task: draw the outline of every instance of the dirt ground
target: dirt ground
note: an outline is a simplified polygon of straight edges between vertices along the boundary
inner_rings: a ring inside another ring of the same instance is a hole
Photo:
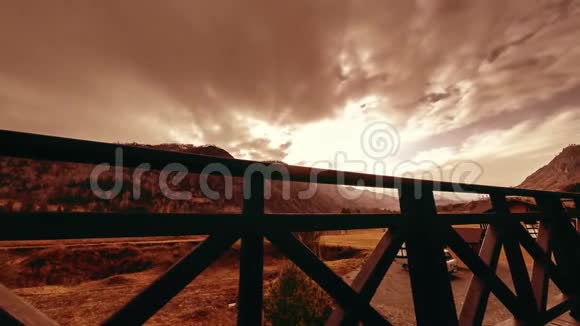
[[[104,279],[85,282],[74,285],[55,285],[20,288],[13,286],[13,291],[63,325],[95,325],[111,314],[162,273],[166,266],[154,266],[154,268],[136,273],[116,275]],[[237,301],[239,263],[236,255],[239,248],[239,244],[198,277],[149,321],[146,325],[233,325],[236,320],[236,308],[231,306]],[[366,256],[374,247],[382,235],[382,230],[351,231],[344,235],[325,235],[321,240],[321,244],[333,250],[334,259],[326,262],[335,272],[349,282],[355,277]],[[372,305],[389,319],[394,325],[414,325],[414,311],[408,274],[401,266],[402,260],[397,260],[391,267],[372,300]],[[166,246],[175,251],[175,246],[188,248],[188,242],[201,240],[180,238],[174,244],[171,239],[136,239],[117,241],[112,244],[119,246],[126,245],[139,246],[148,256],[154,251],[157,256],[162,256]],[[457,310],[460,311],[467,287],[472,274],[460,263],[460,269],[451,279]],[[484,324],[488,325],[495,324],[511,317],[509,312],[491,295]],[[47,244],[30,244],[26,249],[15,249],[14,244],[0,244],[0,266],[18,262],[20,258],[10,257],[6,259],[6,252],[14,252],[21,255],[28,255],[33,248],[45,246]],[[265,260],[264,275],[266,283],[274,279],[284,258],[272,251],[267,243],[268,256]],[[506,261],[502,256],[498,268],[498,276],[513,290]],[[84,242],[70,242],[65,245],[74,247],[87,245],[96,246],[100,243]],[[551,295],[559,293],[552,283],[550,289]],[[0,283],[5,281],[0,274]]]
[[[48,244],[28,244],[19,248],[13,243],[0,243],[0,273],[0,282],[11,287],[13,291],[62,325],[95,325],[101,322],[153,281],[167,268],[167,255],[179,252],[181,256],[191,249],[199,239],[182,239],[174,241],[170,239],[134,239],[130,241],[108,241],[102,244],[86,241],[82,243],[71,241],[64,246],[60,243],[58,247],[66,251],[85,247],[96,248],[103,246],[137,246],[148,257],[163,261],[162,265],[142,272],[114,275],[101,280],[88,281],[77,284],[20,287],[13,280],[18,277],[7,272],[12,269],[25,258],[34,255]],[[238,294],[239,252],[239,242],[233,248],[206,270],[146,323],[149,325],[235,325],[237,309],[231,305],[236,303]],[[340,275],[345,275],[355,270],[362,264],[364,251],[331,246],[324,249],[322,254],[332,259],[326,263]],[[284,257],[271,248],[270,243],[265,243],[266,256],[264,270],[265,285],[276,277],[280,266],[286,261]],[[345,259],[335,259],[344,255],[354,257]]]
[[[413,301],[410,291],[410,283],[408,272],[403,269],[399,261],[392,265],[383,281],[379,287],[372,301],[372,305],[389,319],[394,325],[415,325]],[[458,315],[461,309],[472,273],[463,266],[451,277],[451,283]],[[484,325],[494,325],[512,317],[508,310],[491,294],[485,316]],[[507,264],[502,262],[498,265],[497,275],[514,291]],[[549,297],[554,296],[560,293],[554,285],[550,283],[550,293]],[[346,277],[347,280],[353,279],[358,271],[350,272]]]
[[[410,287],[410,279],[407,271],[402,268],[403,259],[396,259],[383,280],[371,302],[374,307],[396,325],[415,325],[414,309]],[[358,231],[351,231],[343,235],[327,235],[323,236],[322,242],[331,245],[347,244],[356,248],[372,250],[383,235],[383,230],[362,230]],[[451,281],[457,312],[460,312],[472,274],[458,258],[459,270],[451,276]],[[509,311],[491,294],[489,300],[483,325],[494,325],[512,317]],[[497,270],[497,275],[511,290],[515,292],[505,254],[502,249]],[[548,298],[553,299],[562,292],[550,281]],[[530,275],[533,262],[532,258],[523,250],[523,256],[528,268],[528,272]],[[344,276],[346,282],[351,282],[358,273],[358,269]],[[549,299],[548,306],[557,303]]]

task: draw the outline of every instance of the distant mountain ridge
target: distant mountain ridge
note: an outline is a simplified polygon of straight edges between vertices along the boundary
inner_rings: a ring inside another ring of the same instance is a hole
[[[160,150],[181,152],[186,153],[203,155],[216,157],[229,158],[234,158],[230,153],[223,149],[217,146],[213,145],[204,145],[198,146],[190,144],[184,144],[168,143],[155,145],[151,145],[134,143],[126,144],[131,146],[149,148]]]
[[[133,180],[133,169],[123,168],[123,186],[120,194],[110,201],[100,198],[91,190],[90,178],[93,165],[62,162],[39,161],[6,157],[0,157],[0,210],[35,211],[85,211],[108,212],[118,211],[194,213],[232,212],[241,210],[242,203],[242,181],[239,177],[231,179],[218,176],[209,176],[208,181],[211,189],[222,195],[217,199],[211,199],[206,197],[200,187],[200,179],[198,174],[190,174],[172,189],[191,192],[193,198],[189,200],[171,200],[165,197],[159,186],[159,171],[147,171],[141,176],[141,180]],[[385,194],[379,194],[372,191],[343,187],[339,190],[338,186],[319,184],[310,198],[300,198],[299,194],[308,190],[311,185],[306,183],[292,182],[288,200],[281,195],[285,185],[279,180],[271,183],[272,196],[265,201],[266,211],[281,213],[339,213],[343,211],[366,213],[394,212],[399,210],[398,197]],[[213,145],[200,146],[180,144],[147,145],[132,143],[126,145],[170,151],[174,151],[226,158],[234,158],[225,150]],[[104,189],[111,189],[115,183],[113,170],[102,174],[99,178],[99,185]],[[230,181],[233,186],[233,198],[225,197],[225,184]],[[133,189],[136,181],[141,190],[140,198],[133,198]]]
[[[298,193],[305,190],[309,187],[304,184],[293,182],[290,187],[291,191],[289,200],[284,200],[281,196],[283,185],[277,181],[272,187],[272,197],[266,201],[267,210],[277,212],[339,212],[345,208],[353,212],[378,212],[382,210],[391,211],[399,211],[399,203],[397,197],[385,194],[382,195],[368,190],[357,190],[350,186],[343,187],[342,193],[336,186],[321,184],[317,185],[317,190],[312,199],[300,199]],[[155,145],[145,145],[134,143],[131,146],[134,146],[173,151],[225,158],[236,158],[225,150],[215,145],[205,145],[197,146],[189,144],[179,144],[171,143]],[[264,163],[276,163],[285,164],[283,161],[267,161]],[[350,201],[344,198],[349,195],[355,197]]]
[[[522,188],[553,191],[580,191],[579,187],[580,183],[580,145],[573,144],[566,147],[553,159],[547,164],[540,168],[525,179],[518,187]]]

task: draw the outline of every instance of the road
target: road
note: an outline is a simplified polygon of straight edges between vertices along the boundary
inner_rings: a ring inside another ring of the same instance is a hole
[[[403,269],[401,265],[401,261],[396,261],[391,267],[383,281],[379,287],[371,303],[377,310],[383,314],[395,325],[415,325],[413,302],[410,289],[411,287],[408,272]],[[461,309],[462,305],[472,273],[463,266],[451,277],[451,283],[458,314]],[[508,310],[491,294],[484,322],[484,325],[494,325],[512,317]],[[508,265],[500,262],[498,266],[497,274],[506,284],[514,292]],[[550,292],[549,297],[554,296],[560,293],[553,283],[550,283]],[[352,281],[358,272],[357,270],[346,275],[345,278],[348,282]],[[531,270],[530,265],[527,269]]]

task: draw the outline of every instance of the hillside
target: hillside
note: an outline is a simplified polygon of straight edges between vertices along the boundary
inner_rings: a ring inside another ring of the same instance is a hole
[[[578,186],[580,183],[580,145],[573,144],[565,148],[553,159],[547,164],[536,171],[525,179],[518,187],[523,188],[544,190],[557,191],[579,191]]]
[[[242,180],[238,178],[226,178],[219,176],[209,176],[208,181],[210,188],[220,194],[218,199],[210,199],[205,196],[200,187],[200,175],[190,174],[176,186],[170,186],[175,191],[188,191],[192,193],[192,200],[169,200],[163,193],[159,186],[159,171],[145,171],[139,180],[133,180],[134,169],[123,169],[123,186],[119,195],[112,200],[102,199],[94,194],[90,186],[90,174],[94,166],[85,164],[39,161],[15,158],[0,157],[0,210],[15,211],[80,211],[111,212],[115,211],[197,213],[236,212],[242,208]],[[318,185],[313,195],[308,198],[299,198],[299,193],[307,190],[310,185],[302,183],[290,183],[289,200],[282,197],[283,184],[275,181],[271,186],[272,197],[266,200],[266,211],[284,213],[338,213],[346,209],[352,212],[378,212],[398,210],[398,201],[396,197],[378,194],[367,190],[361,191],[355,199],[346,200],[336,186],[326,185]],[[234,157],[223,149],[212,145],[200,146],[176,144],[144,145],[134,143],[129,145],[135,146],[230,158]],[[99,186],[106,190],[114,188],[115,180],[112,172],[106,172],[99,177]],[[232,196],[228,198],[224,189],[230,182],[233,186]],[[134,198],[133,188],[140,185],[140,198]],[[347,194],[353,195],[353,188],[343,187]]]
[[[170,143],[155,145],[147,145],[135,143],[132,143],[131,146],[140,147],[150,148],[160,150],[170,151],[174,151],[186,153],[203,155],[216,157],[229,158],[234,158],[230,153],[223,149],[214,145],[207,145],[197,146],[189,144],[180,144]]]
[[[570,145],[562,150],[558,155],[547,164],[536,171],[529,176],[517,187],[522,188],[542,190],[557,191],[580,192],[580,145]],[[464,203],[455,203],[448,205],[443,205],[438,209],[443,213],[483,213],[492,207],[489,199],[477,200]],[[525,200],[521,198],[517,200]]]

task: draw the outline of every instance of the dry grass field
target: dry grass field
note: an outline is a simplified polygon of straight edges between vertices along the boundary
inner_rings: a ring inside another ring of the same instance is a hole
[[[155,279],[174,262],[192,249],[204,237],[179,237],[175,238],[106,239],[71,240],[62,242],[0,242],[0,281],[63,325],[96,325]],[[236,243],[225,255],[213,264],[188,286],[146,324],[153,325],[181,324],[186,325],[235,325],[236,309],[233,305],[237,301],[239,262],[239,243]],[[367,256],[383,234],[383,229],[351,231],[342,235],[322,235],[321,242],[323,259],[338,274],[350,283]],[[395,324],[410,325],[414,323],[412,300],[408,275],[397,260],[391,267],[373,300],[373,305]],[[267,284],[275,278],[286,259],[266,242],[264,276]],[[460,263],[460,270],[451,278],[456,301],[460,307],[471,273]],[[506,319],[509,315],[492,296],[486,318],[491,323]],[[512,286],[504,254],[498,268],[498,273],[508,286]]]
[[[55,242],[0,242],[0,282],[11,288],[19,295],[43,311],[62,325],[92,325],[97,324],[155,279],[174,262],[195,247],[203,237],[186,238],[182,237],[177,239],[164,238],[91,240]],[[229,306],[237,300],[239,263],[239,243],[236,243],[225,255],[213,264],[147,323],[153,325],[181,324],[186,325],[229,325],[235,323],[236,309]],[[363,261],[366,251],[347,247],[323,246],[322,254],[327,258],[328,265],[340,275],[345,275],[357,269]],[[266,254],[264,272],[266,283],[274,279],[286,259],[266,242],[265,247]],[[105,264],[104,260],[110,260],[117,264]]]
[[[370,229],[368,230],[350,230],[345,234],[333,234],[323,235],[321,238],[321,244],[331,246],[342,246],[347,245],[354,248],[365,250],[373,250],[384,233],[384,229]]]

